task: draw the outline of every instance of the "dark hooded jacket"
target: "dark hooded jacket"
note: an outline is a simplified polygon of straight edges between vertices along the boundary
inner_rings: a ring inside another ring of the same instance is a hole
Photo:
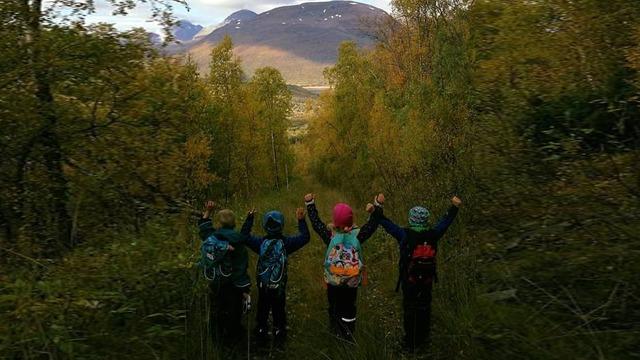
[[[250,278],[247,272],[248,264],[248,254],[245,245],[246,237],[233,229],[225,228],[215,229],[211,219],[200,219],[198,224],[200,236],[203,241],[207,239],[212,234],[219,239],[228,241],[235,249],[228,253],[231,258],[232,271],[231,280],[234,286],[246,293],[250,292]]]
[[[305,246],[310,241],[310,235],[307,224],[305,219],[298,220],[298,231],[299,233],[293,236],[286,236],[282,234],[282,230],[278,231],[272,232],[265,236],[255,236],[251,234],[251,232],[255,218],[254,214],[250,214],[245,221],[241,229],[241,234],[247,238],[246,245],[253,251],[259,255],[262,244],[265,240],[278,238],[282,239],[287,255],[288,256]],[[274,218],[270,220],[280,222],[280,229],[284,228],[283,219]],[[267,228],[267,221],[265,221],[263,227]]]
[[[437,223],[433,228],[429,228],[422,231],[416,231],[410,228],[404,228],[397,225],[385,216],[381,207],[376,206],[376,219],[389,235],[396,239],[400,249],[400,258],[399,265],[400,269],[399,284],[404,283],[406,279],[406,270],[405,266],[411,250],[409,243],[409,237],[417,238],[423,241],[431,243],[437,252],[437,242],[442,238],[449,227],[453,222],[459,210],[457,206],[451,206],[443,217],[439,219]]]

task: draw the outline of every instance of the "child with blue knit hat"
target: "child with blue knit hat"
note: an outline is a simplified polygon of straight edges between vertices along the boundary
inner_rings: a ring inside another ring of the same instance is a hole
[[[437,281],[436,264],[436,257],[438,241],[444,234],[455,218],[462,201],[456,195],[451,199],[452,205],[444,216],[432,227],[429,222],[430,216],[429,210],[421,206],[415,206],[409,210],[408,219],[409,226],[405,228],[400,227],[384,216],[382,208],[385,199],[383,194],[379,194],[374,200],[375,207],[379,209],[377,219],[386,232],[396,239],[400,247],[399,277],[396,292],[401,286],[403,291],[404,331],[405,329],[404,344],[405,349],[412,352],[422,345],[428,342],[430,331],[432,291],[433,282]]]
[[[247,238],[246,246],[259,255],[256,274],[259,293],[258,302],[256,334],[260,342],[265,342],[268,338],[269,330],[268,326],[269,314],[272,313],[273,319],[273,335],[278,344],[283,344],[286,337],[286,312],[285,308],[288,256],[305,246],[310,241],[310,234],[305,219],[304,209],[298,208],[296,212],[299,233],[294,236],[287,236],[283,235],[285,221],[284,216],[281,212],[273,210],[266,213],[263,218],[262,225],[266,235],[261,237],[250,235],[255,216],[255,209],[249,212],[241,231]]]

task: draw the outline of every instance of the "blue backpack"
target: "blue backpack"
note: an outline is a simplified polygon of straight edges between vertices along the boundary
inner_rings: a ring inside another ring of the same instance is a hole
[[[260,250],[260,254],[257,265],[257,276],[258,284],[261,288],[265,287],[269,289],[276,289],[284,287],[284,283],[286,280],[286,266],[287,256],[285,247],[282,239],[265,239],[261,245]]]
[[[357,236],[359,230],[355,229],[348,233],[336,233],[332,238],[326,252],[325,259],[324,269],[325,281],[329,284],[335,286],[345,286],[355,288],[359,286],[362,281],[364,269],[364,264],[361,253],[361,246]]]
[[[206,280],[211,281],[225,281],[231,276],[232,270],[231,260],[227,257],[229,242],[219,238],[212,234],[201,244],[201,255],[200,264],[203,268],[203,273]]]

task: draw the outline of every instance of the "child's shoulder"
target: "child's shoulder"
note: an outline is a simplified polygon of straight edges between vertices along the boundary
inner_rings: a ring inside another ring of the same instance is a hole
[[[245,237],[241,233],[234,229],[229,229],[221,228],[223,229],[218,229],[214,234],[214,235],[226,238],[228,241],[233,242],[239,241],[243,239]]]

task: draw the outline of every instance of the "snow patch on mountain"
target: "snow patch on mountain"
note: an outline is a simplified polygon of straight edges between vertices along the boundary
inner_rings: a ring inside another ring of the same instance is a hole
[[[240,25],[242,21],[249,21],[254,19],[258,15],[254,12],[249,10],[243,9],[245,10],[240,10],[233,13],[229,16],[221,23],[207,26],[198,32],[193,38],[195,40],[205,37],[213,32],[218,29],[235,22],[235,25]],[[236,27],[237,30],[240,27]]]

